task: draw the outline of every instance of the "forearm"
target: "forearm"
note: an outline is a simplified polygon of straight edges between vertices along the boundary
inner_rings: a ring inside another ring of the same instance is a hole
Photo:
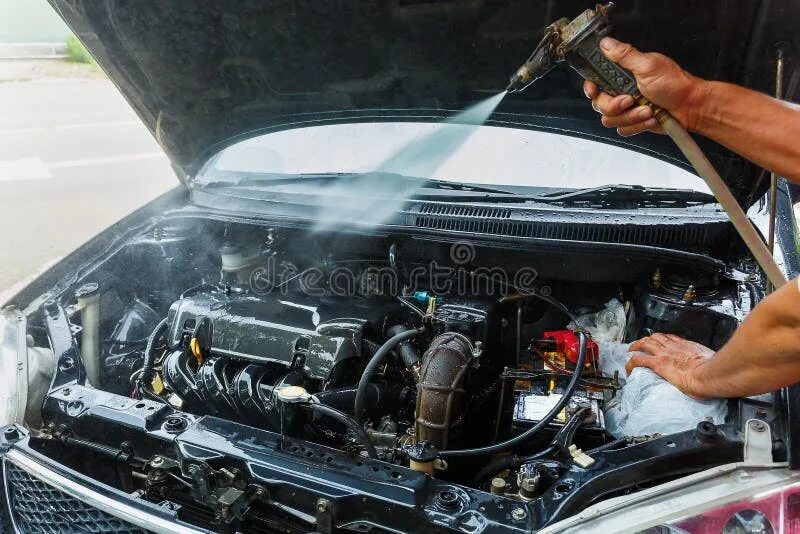
[[[711,358],[690,373],[691,388],[697,396],[706,398],[747,396],[769,392],[800,381],[800,294],[796,281],[792,281],[762,301],[751,313],[726,344]]]
[[[690,128],[698,133],[714,140],[751,161],[796,183],[800,183],[800,129],[800,106],[775,99],[763,94],[736,85],[720,82],[704,81],[698,91],[702,96],[693,116],[690,121]]]

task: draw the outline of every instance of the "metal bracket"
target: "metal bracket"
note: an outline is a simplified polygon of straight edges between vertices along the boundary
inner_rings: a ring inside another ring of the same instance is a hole
[[[771,430],[769,425],[763,421],[758,419],[749,419],[745,425],[744,452],[744,458],[743,463],[750,465],[764,465],[773,463]]]
[[[332,503],[326,499],[321,498],[316,501],[316,532],[323,534],[330,534],[334,532],[334,521],[332,507]]]

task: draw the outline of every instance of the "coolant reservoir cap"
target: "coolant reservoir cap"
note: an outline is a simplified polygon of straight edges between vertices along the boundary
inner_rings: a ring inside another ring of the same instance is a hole
[[[75,297],[78,299],[83,299],[91,297],[97,295],[99,290],[99,284],[95,282],[89,282],[79,287],[75,292]]]
[[[403,446],[403,452],[413,461],[422,463],[429,462],[433,462],[438,456],[438,452],[435,446],[431,442],[425,441],[411,444]]]
[[[310,396],[304,387],[295,385],[285,386],[277,391],[278,400],[285,403],[297,403],[310,401]]]

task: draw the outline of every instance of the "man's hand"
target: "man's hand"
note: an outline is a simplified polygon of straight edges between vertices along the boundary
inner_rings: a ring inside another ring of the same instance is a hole
[[[631,71],[635,75],[639,91],[651,102],[668,111],[688,130],[694,130],[699,114],[699,108],[703,102],[705,82],[683,70],[677,63],[662,54],[654,53],[642,53],[629,44],[620,42],[612,38],[607,37],[600,41],[601,49],[608,59]],[[613,97],[600,91],[594,83],[586,81],[583,86],[586,96],[592,100],[594,109],[603,115],[602,122],[604,126],[617,129],[619,135],[628,136],[645,131],[662,131],[653,116],[652,110],[646,106],[636,106],[632,97],[628,95],[620,95]]]
[[[647,367],[675,386],[685,394],[699,400],[706,398],[702,389],[702,384],[698,384],[693,378],[695,371],[714,355],[714,351],[698,343],[686,340],[676,335],[657,333],[641,339],[631,344],[630,351],[634,353],[626,365],[626,370],[629,375],[635,367]]]

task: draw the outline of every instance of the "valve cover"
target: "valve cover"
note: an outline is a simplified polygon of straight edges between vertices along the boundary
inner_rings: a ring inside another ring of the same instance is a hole
[[[186,334],[191,335],[198,323],[210,324],[210,333],[203,349],[210,355],[226,356],[260,363],[275,362],[291,365],[297,356],[304,359],[303,367],[308,377],[316,379],[326,379],[335,365],[346,358],[361,357],[362,340],[367,329],[382,329],[381,317],[385,315],[386,307],[350,298],[310,298],[305,296],[229,294],[219,290],[187,296],[173,303],[168,315],[170,345],[174,347],[184,342]]]

